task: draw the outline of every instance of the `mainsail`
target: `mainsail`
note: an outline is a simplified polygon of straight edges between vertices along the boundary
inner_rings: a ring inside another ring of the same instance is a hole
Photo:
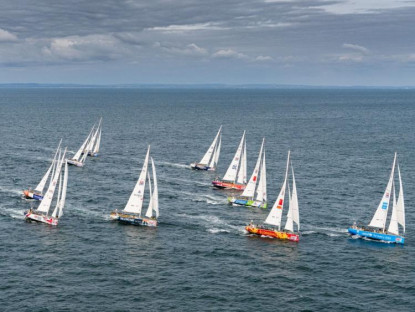
[[[128,213],[132,213],[141,214],[142,207],[144,198],[144,193],[146,181],[147,174],[147,170],[149,158],[150,147],[149,145],[143,166],[138,180],[123,211]]]
[[[241,196],[251,198],[255,197],[254,196],[256,187],[260,173],[260,169],[264,144],[264,138],[263,140],[260,149],[256,164],[253,172],[248,183],[245,188]]]
[[[387,214],[390,200],[390,196],[391,194],[393,181],[394,171],[396,160],[396,152],[395,154],[391,174],[385,191],[383,196],[373,217],[370,223],[369,224],[370,227],[381,228],[384,230],[386,222]]]
[[[40,192],[38,193],[43,193],[44,188],[47,181],[53,168],[56,161],[56,158],[61,145],[62,139],[61,139],[58,146],[51,164],[45,175],[43,177],[37,186],[36,185],[35,191]]]
[[[62,158],[59,159],[54,176],[53,175],[52,183],[50,184],[48,189],[44,196],[44,197],[39,206],[37,210],[38,211],[43,212],[47,214],[50,208],[55,190],[57,185],[58,179],[60,175],[62,167],[62,165],[66,155],[66,147],[62,157]]]
[[[211,164],[211,161],[215,162],[215,155],[217,152],[217,146],[218,138],[220,137],[221,133],[222,126],[220,126],[219,130],[212,143],[200,162],[200,164],[206,165]]]
[[[293,223],[297,224],[297,228],[299,232],[300,228],[299,213],[299,210],[297,192],[294,173],[293,167],[291,167],[292,171],[292,193],[290,194],[289,207],[287,215],[287,221],[284,229],[289,231],[294,232],[294,227]]]
[[[265,223],[276,226],[280,229],[281,224],[281,220],[282,214],[286,187],[288,174],[288,170],[290,158],[290,152],[288,152],[287,164],[285,177],[284,182],[281,189],[276,201],[275,202],[266,220],[265,219]]]
[[[232,161],[223,178],[224,179],[222,180],[235,182],[239,167],[241,158],[241,153],[242,155],[245,139],[245,130],[244,132],[239,145]]]
[[[396,202],[396,197],[395,192],[396,188],[395,183],[393,183],[393,187],[394,191],[393,196],[393,206],[391,218],[389,226],[388,231],[389,232],[396,235],[399,235],[399,226],[397,225],[401,225],[403,229],[403,232],[405,232],[405,222],[404,201],[403,190],[400,171],[399,165],[398,164],[398,169],[399,185],[400,189],[399,190],[398,200]]]
[[[266,168],[265,153],[265,149],[264,147],[263,156],[260,172],[260,179],[258,185],[257,191],[257,195],[256,200],[266,202],[267,200],[267,187],[266,182],[267,184],[266,173]]]

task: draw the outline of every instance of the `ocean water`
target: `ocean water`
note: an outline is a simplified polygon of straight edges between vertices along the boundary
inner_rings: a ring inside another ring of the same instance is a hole
[[[0,89],[0,302],[2,311],[250,311],[412,311],[415,297],[415,225],[414,200],[415,156],[414,152],[415,90],[336,90],[272,90],[54,89]],[[247,130],[248,175],[254,167],[262,137],[266,137],[268,192],[271,207],[282,185],[288,149],[295,169],[300,209],[302,236],[299,244],[246,235],[243,227],[251,220],[262,223],[270,210],[227,206],[226,192],[210,187],[211,180],[224,174],[238,145],[243,130]],[[58,227],[24,222],[23,211],[37,204],[21,199],[21,191],[29,186],[35,186],[45,172],[60,138],[72,154],[77,150],[92,126],[102,115],[103,131],[100,157],[88,158],[84,168],[70,167],[66,208]],[[395,150],[401,169],[405,195],[407,228],[405,247],[352,239],[345,230],[355,221],[369,222],[380,200],[388,179]],[[148,143],[157,168],[160,199],[160,223],[157,229],[117,224],[109,220],[110,210],[124,207],[139,175]],[[223,125],[222,150],[217,173],[191,171],[187,164],[200,160],[220,126]]]

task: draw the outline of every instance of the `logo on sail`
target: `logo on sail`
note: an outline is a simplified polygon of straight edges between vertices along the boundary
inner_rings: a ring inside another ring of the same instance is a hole
[[[382,207],[383,210],[386,210],[388,207],[388,203],[387,202],[383,202]]]

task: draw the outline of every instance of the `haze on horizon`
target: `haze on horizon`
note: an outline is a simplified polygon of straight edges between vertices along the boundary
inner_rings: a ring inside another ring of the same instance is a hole
[[[0,15],[0,83],[65,83],[88,84],[275,84],[318,85],[415,86],[415,42],[413,33],[415,28],[415,1],[399,0],[303,0],[230,0],[226,1],[168,0],[139,1],[131,0],[52,1],[2,0]]]

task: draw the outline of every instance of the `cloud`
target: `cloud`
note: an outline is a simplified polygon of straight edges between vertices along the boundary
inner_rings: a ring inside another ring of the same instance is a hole
[[[256,61],[265,62],[271,61],[275,60],[271,57],[269,56],[265,56],[259,55],[261,56],[257,56],[255,59]]]
[[[17,41],[17,36],[5,30],[0,28],[0,42],[6,42]]]
[[[163,44],[159,42],[154,43],[154,47],[159,48],[166,52],[170,54],[186,56],[207,56],[209,52],[205,49],[198,46],[197,44],[193,43],[183,46],[174,46],[166,44]]]
[[[231,59],[231,58],[238,59],[246,59],[250,58],[246,55],[242,53],[236,51],[232,49],[221,49],[212,54],[213,59],[214,58]]]
[[[188,24],[178,25],[160,26],[148,28],[146,30],[154,31],[171,32],[184,32],[193,31],[214,30],[224,30],[225,28],[219,26],[209,22],[208,23]]]
[[[388,10],[413,7],[415,6],[415,3],[410,1],[404,0],[344,0],[340,1],[336,1],[326,5],[319,6],[329,13],[341,15],[346,14],[378,14]]]
[[[87,36],[73,36],[53,39],[46,45],[42,48],[42,52],[46,59],[55,61],[59,60],[76,61],[91,61],[96,60],[98,61],[116,59],[127,52],[120,43],[118,39],[110,35],[91,35]]]
[[[344,49],[345,48],[346,48],[354,50],[358,52],[360,52],[364,54],[368,54],[369,52],[370,51],[366,48],[362,46],[354,44],[345,43],[342,45]]]

